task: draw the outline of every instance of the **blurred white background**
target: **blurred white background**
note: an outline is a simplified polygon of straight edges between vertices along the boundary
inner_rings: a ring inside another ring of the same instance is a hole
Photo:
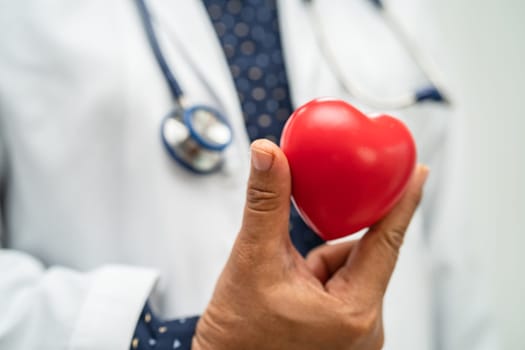
[[[468,187],[470,214],[469,230],[470,241],[475,247],[487,276],[487,284],[500,329],[503,349],[525,349],[525,339],[523,328],[525,321],[525,286],[523,254],[525,247],[525,149],[525,1],[518,0],[427,0],[428,10],[433,11],[440,44],[447,51],[435,52],[437,60],[443,67],[456,98],[459,111],[465,119],[464,137],[467,155]]]

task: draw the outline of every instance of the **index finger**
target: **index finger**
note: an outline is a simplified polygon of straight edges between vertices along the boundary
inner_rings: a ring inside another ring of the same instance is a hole
[[[386,216],[370,228],[354,249],[345,266],[333,277],[343,279],[344,284],[351,286],[350,294],[367,291],[368,295],[375,298],[382,298],[385,292],[396,263],[400,248],[403,242],[406,231],[422,197],[423,186],[429,173],[428,167],[418,165],[403,196]]]

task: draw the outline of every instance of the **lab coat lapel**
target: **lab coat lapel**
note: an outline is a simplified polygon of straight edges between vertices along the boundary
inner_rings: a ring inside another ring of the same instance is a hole
[[[340,62],[338,74],[347,80],[351,81],[367,94],[388,99],[412,91],[428,83],[421,71],[414,63],[405,47],[399,43],[399,39],[378,11],[365,1],[327,0],[318,0],[309,5],[301,0],[279,0],[279,8],[285,57],[295,105],[301,104],[314,97],[327,95],[344,99],[369,112],[375,112],[375,106],[370,106],[350,95],[341,87],[335,75],[334,61]],[[333,57],[331,61],[325,58],[328,46]],[[399,21],[404,23],[406,15],[396,14]],[[317,17],[320,23],[316,25],[313,18]]]
[[[321,54],[321,50],[315,38],[315,33],[308,7],[302,0],[281,0],[278,2],[279,20],[284,56],[287,68],[287,73],[290,85],[292,100],[295,107],[303,104],[312,99],[323,96],[346,98],[345,94],[330,68],[326,63]],[[317,6],[317,1],[309,6]]]
[[[305,102],[310,99],[314,98],[318,89],[315,88],[319,83],[316,71],[318,71],[320,59],[309,20],[306,11],[306,6],[299,0],[278,0],[279,23],[281,32],[281,38],[284,57],[287,69],[287,74],[291,91],[292,101],[295,107]]]

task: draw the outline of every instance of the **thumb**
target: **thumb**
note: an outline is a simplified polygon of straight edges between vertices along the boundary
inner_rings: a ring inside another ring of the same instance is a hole
[[[253,142],[251,146],[251,170],[248,182],[245,208],[241,231],[238,238],[247,242],[261,243],[266,242],[281,242],[282,238],[288,239],[288,227],[290,206],[291,184],[291,177],[288,162],[284,154],[277,145],[267,140],[261,139]]]

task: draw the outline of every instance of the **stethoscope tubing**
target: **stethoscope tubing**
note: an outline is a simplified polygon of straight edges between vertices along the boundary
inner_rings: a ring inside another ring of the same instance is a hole
[[[439,74],[429,59],[424,56],[422,52],[409,37],[396,19],[384,5],[381,0],[369,0],[373,6],[377,9],[389,27],[394,33],[401,44],[412,58],[415,63],[422,71],[430,83],[429,85],[411,92],[405,93],[398,96],[387,98],[380,98],[373,96],[356,84],[346,79],[343,73],[344,69],[337,59],[326,38],[323,22],[315,8],[314,0],[303,0],[309,12],[316,42],[320,49],[319,51],[329,66],[338,82],[348,94],[354,97],[359,101],[369,106],[382,110],[390,110],[407,108],[419,103],[430,101],[448,105],[452,102],[445,92],[437,77]]]
[[[165,78],[173,98],[180,104],[183,96],[183,91],[170,68],[161,49],[155,33],[151,19],[151,15],[145,3],[145,0],[136,0],[139,11],[149,44],[152,50],[162,72]]]

